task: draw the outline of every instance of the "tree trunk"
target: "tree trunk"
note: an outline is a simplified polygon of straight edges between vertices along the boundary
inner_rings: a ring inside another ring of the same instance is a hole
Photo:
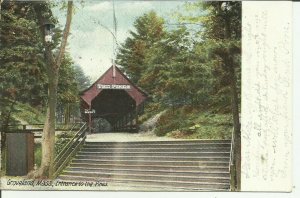
[[[44,176],[48,178],[52,176],[54,169],[53,171],[53,167],[55,148],[55,118],[56,106],[57,94],[58,76],[58,72],[54,70],[51,75],[52,77],[53,78],[49,78],[48,97],[48,105],[45,124],[44,127],[42,137],[42,158],[41,167],[39,171],[39,175]]]
[[[3,0],[0,0],[0,21],[1,19],[1,7]]]
[[[234,62],[231,54],[230,54],[225,57],[224,58],[226,69],[229,73],[230,82],[231,98],[232,114],[233,118],[234,132],[234,141],[233,139],[234,146],[233,148],[234,154],[233,158],[235,174],[234,175],[234,181],[235,189],[236,191],[240,191],[241,183],[241,133],[240,129],[239,108],[239,103],[237,90],[236,83],[237,82],[235,72],[234,66]],[[231,39],[231,34],[230,17],[228,16],[226,17],[225,18],[225,39]]]
[[[38,178],[40,177],[51,178],[54,172],[53,168],[55,148],[55,124],[56,120],[55,118],[57,94],[57,90],[59,74],[59,69],[65,52],[65,48],[67,44],[67,40],[69,35],[71,22],[72,21],[73,3],[72,1],[68,1],[67,14],[66,24],[64,29],[60,47],[58,53],[56,57],[53,56],[51,45],[45,41],[44,16],[45,12],[51,13],[45,2],[41,3],[37,3],[33,6],[36,13],[38,24],[40,28],[41,36],[45,49],[45,56],[47,64],[47,72],[49,85],[48,90],[48,102],[46,118],[44,127],[43,131],[42,142],[42,159],[41,166],[38,171],[28,175],[30,177]]]
[[[234,156],[235,174],[235,184],[236,190],[240,190],[241,180],[241,133],[240,128],[239,109],[239,103],[236,85],[236,79],[235,72],[233,67],[230,67],[230,79],[231,99],[232,110],[234,129]]]

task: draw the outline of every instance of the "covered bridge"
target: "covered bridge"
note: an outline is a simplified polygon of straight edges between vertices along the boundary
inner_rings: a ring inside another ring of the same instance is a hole
[[[81,110],[82,116],[85,121],[89,123],[90,132],[99,132],[94,130],[93,129],[93,121],[98,120],[101,118],[107,121],[110,125],[110,131],[138,131],[138,116],[142,113],[144,108],[144,104],[148,96],[146,93],[130,81],[126,75],[116,66],[111,66],[98,80],[80,94],[81,100]]]

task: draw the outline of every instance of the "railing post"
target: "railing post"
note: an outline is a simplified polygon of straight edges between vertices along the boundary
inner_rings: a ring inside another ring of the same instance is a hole
[[[89,118],[89,124],[88,122],[89,129],[89,133],[92,133],[92,118],[91,114],[88,114]]]

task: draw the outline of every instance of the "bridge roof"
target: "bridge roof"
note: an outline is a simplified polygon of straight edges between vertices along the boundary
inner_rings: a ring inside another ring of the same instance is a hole
[[[131,98],[135,101],[136,105],[137,106],[138,106],[146,100],[148,96],[148,94],[146,93],[140,88],[130,81],[130,80],[116,65],[115,68],[115,77],[113,77],[114,69],[112,65],[107,71],[88,88],[86,90],[82,91],[80,95],[82,100],[88,105],[91,106],[93,100],[104,90],[110,89],[115,90],[122,90],[126,91]]]

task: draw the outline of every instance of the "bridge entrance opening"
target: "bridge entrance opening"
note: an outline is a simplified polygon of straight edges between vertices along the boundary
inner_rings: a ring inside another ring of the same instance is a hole
[[[102,118],[94,118],[92,121],[92,129],[94,129],[95,133],[103,133],[110,132],[112,131],[112,127],[110,123],[106,120]]]
[[[148,96],[147,94],[129,80],[126,75],[122,73],[118,67],[112,66],[90,87],[81,93],[81,110],[83,119],[89,123],[90,133],[105,132],[129,132],[138,131],[138,117],[143,111],[145,102]]]

